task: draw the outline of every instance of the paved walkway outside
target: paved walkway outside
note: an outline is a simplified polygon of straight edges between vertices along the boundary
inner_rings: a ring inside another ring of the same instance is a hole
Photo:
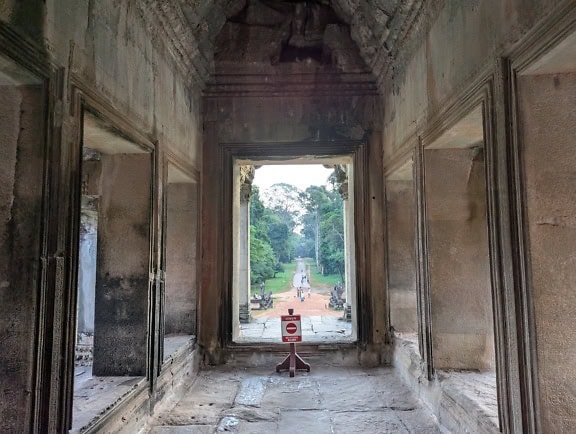
[[[280,316],[288,314],[288,309],[293,308],[295,314],[300,314],[302,318],[302,325],[303,341],[313,343],[331,343],[352,342],[356,339],[352,335],[352,324],[343,320],[344,312],[335,310],[328,307],[331,288],[323,287],[311,287],[309,282],[304,259],[297,259],[296,270],[293,279],[293,286],[291,290],[274,295],[274,308],[265,310],[253,310],[251,323],[240,324],[240,332],[235,341],[239,343],[281,343]],[[304,288],[304,301],[297,297],[297,287]]]
[[[296,288],[300,287],[301,288],[310,288],[309,279],[308,281],[309,277],[305,270],[305,263],[304,259],[299,258],[297,259],[296,270],[293,279],[293,287]]]
[[[203,434],[216,432],[282,434],[317,434],[392,433],[396,434],[417,433],[441,433],[432,415],[421,404],[391,368],[364,369],[356,368],[313,367],[310,373],[297,372],[295,378],[290,378],[287,373],[276,374],[270,370],[254,369],[232,369],[228,367],[219,367],[201,371],[190,392],[171,410],[159,415],[153,423],[149,434]]]
[[[301,322],[303,343],[321,343],[352,342],[354,339],[351,334],[352,330],[351,323],[343,320],[341,316],[337,317],[333,316],[302,316]],[[246,343],[281,343],[281,332],[280,317],[273,318],[254,318],[250,324],[240,324],[240,335],[235,342]],[[297,309],[294,313],[300,313]]]

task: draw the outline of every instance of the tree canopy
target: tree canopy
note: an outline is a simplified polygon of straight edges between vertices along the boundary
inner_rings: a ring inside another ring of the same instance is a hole
[[[344,281],[344,246],[343,207],[341,195],[334,189],[328,189],[324,186],[310,186],[304,192],[292,185],[281,182],[262,192],[254,185],[250,207],[251,230],[250,239],[250,247],[251,283],[262,282],[274,276],[275,271],[282,271],[282,264],[292,261],[295,256],[315,258],[319,270],[326,274],[339,274]]]
[[[274,208],[266,207],[260,197],[260,192],[257,186],[253,186],[250,208],[251,231],[250,236],[250,251],[251,283],[262,282],[274,276],[275,272],[282,270],[282,263],[287,263],[293,260],[296,236],[293,231],[296,224],[295,219],[286,208],[278,205]]]
[[[325,274],[339,274],[344,281],[344,238],[343,215],[343,205],[341,196],[337,191],[329,190],[324,186],[309,186],[301,195],[301,199],[305,207],[306,211],[302,219],[303,228],[302,233],[306,239],[314,238],[314,255],[318,268]]]

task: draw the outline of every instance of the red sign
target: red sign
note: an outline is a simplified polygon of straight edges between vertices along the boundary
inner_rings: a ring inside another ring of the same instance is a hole
[[[300,315],[281,315],[282,341],[285,342],[302,342],[301,324],[301,320]]]

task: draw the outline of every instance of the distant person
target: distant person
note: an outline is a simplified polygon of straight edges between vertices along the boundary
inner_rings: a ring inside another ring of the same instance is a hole
[[[261,282],[260,287],[260,294],[262,298],[264,296],[265,286],[264,282]]]
[[[311,287],[309,287],[307,292],[308,296],[309,299],[311,296]]]

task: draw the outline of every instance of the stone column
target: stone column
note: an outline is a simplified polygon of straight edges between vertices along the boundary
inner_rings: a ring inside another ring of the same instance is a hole
[[[479,148],[467,149],[433,149],[425,151],[426,195],[428,218],[428,253],[430,281],[432,334],[434,366],[441,369],[471,369],[488,370],[494,368],[494,346],[490,270],[488,243],[484,163],[483,150]]]
[[[355,286],[355,278],[354,243],[354,220],[353,195],[350,195],[350,187],[349,180],[351,172],[351,164],[345,165],[336,165],[335,170],[337,180],[340,184],[339,191],[343,200],[344,251],[345,259],[345,281],[341,283],[345,286],[346,305],[345,306],[344,317],[349,323],[352,319],[353,289]]]
[[[101,162],[102,167],[97,257],[93,375],[98,376],[146,376],[147,354],[149,288],[151,182],[151,154],[117,154],[113,155],[102,155]]]
[[[238,282],[239,304],[239,319],[240,323],[247,323],[251,321],[250,298],[250,199],[252,191],[252,183],[255,170],[253,166],[240,166],[240,203],[238,217],[238,224],[239,228],[238,237],[239,244],[238,255]]]
[[[94,327],[97,251],[98,205],[99,200],[98,196],[91,196],[83,192],[82,198],[78,260],[77,293],[77,328],[75,354],[77,363],[81,359],[83,365],[91,365],[93,358],[93,343]],[[85,169],[83,173],[85,177],[92,171],[85,165],[98,165],[100,161],[84,161]]]

